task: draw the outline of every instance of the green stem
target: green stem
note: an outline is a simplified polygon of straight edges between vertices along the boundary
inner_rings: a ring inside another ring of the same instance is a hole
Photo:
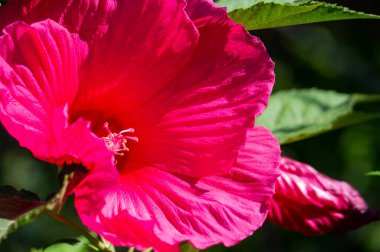
[[[88,239],[90,243],[101,251],[113,251],[108,248],[100,241],[94,237],[84,228],[80,226],[68,219],[60,215],[50,211],[47,211],[46,214],[53,218],[58,220],[77,232],[81,234]]]

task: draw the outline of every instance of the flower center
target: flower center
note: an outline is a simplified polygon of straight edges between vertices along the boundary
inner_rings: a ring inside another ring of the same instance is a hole
[[[128,141],[132,140],[133,141],[138,142],[138,137],[125,135],[125,134],[129,134],[134,133],[134,129],[130,128],[123,130],[118,133],[113,133],[109,128],[109,126],[107,122],[103,125],[108,134],[108,136],[104,137],[103,138],[106,144],[107,148],[115,153],[116,155],[123,156],[125,152],[129,151],[129,149],[127,146]]]

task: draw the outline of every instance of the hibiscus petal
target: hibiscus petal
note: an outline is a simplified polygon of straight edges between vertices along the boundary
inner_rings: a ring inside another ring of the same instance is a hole
[[[194,22],[204,22],[203,18],[204,19],[211,19],[214,17],[227,17],[226,8],[218,8],[212,0],[186,0],[187,4],[186,9],[186,11],[190,17]]]
[[[333,180],[325,175],[318,172],[309,165],[292,160],[288,158],[282,158],[280,167],[281,175],[276,184],[276,193],[270,201],[271,207],[268,217],[268,219],[286,229],[298,232],[308,236],[347,231],[361,226],[380,218],[380,214],[369,209],[366,203],[357,190],[345,182]]]
[[[279,146],[277,140],[266,129],[256,127],[249,132],[247,144],[241,152],[236,164],[228,173],[221,176],[215,176],[207,177],[197,180],[187,177],[175,175],[153,167],[142,167],[123,174],[118,185],[112,186],[115,182],[103,175],[88,177],[75,189],[75,204],[79,215],[84,223],[91,229],[102,235],[117,245],[135,246],[139,249],[153,247],[158,251],[178,251],[178,243],[189,240],[196,248],[202,249],[218,243],[223,243],[227,246],[231,246],[248,236],[262,224],[266,217],[267,209],[266,202],[274,192],[274,184],[278,176],[279,152]]]
[[[116,4],[116,0],[61,0],[57,1],[45,0],[12,0],[7,4],[0,7],[0,31],[6,26],[16,21],[23,21],[29,24],[48,19],[51,19],[59,23],[68,29],[71,33],[79,33],[80,37],[87,41],[93,40],[97,36],[101,36],[107,30],[109,17],[115,9]]]
[[[94,106],[102,111],[104,107],[109,108],[111,104],[115,105],[113,109],[124,108],[132,109],[132,106],[121,106],[114,101],[115,95],[122,98],[123,104],[137,105],[147,99],[160,89],[184,66],[190,57],[198,37],[198,32],[184,11],[185,1],[181,0],[143,0],[139,1],[123,0],[63,0],[59,1],[43,0],[30,0],[26,1],[13,1],[0,8],[0,28],[18,20],[30,23],[46,19],[53,19],[73,33],[78,33],[82,39],[93,45],[91,54],[94,59],[89,61],[96,64],[88,66],[88,70],[83,78],[88,85],[82,85],[83,91],[80,96],[83,103],[89,102],[93,104],[93,90],[100,85],[97,95],[104,100],[99,106],[99,98]],[[111,88],[118,85],[118,88]]]
[[[217,8],[208,1],[190,1],[188,11],[200,34],[200,38],[196,49],[190,62],[178,77],[144,106],[134,111],[129,117],[139,131],[140,146],[139,150],[133,158],[143,157],[145,162],[149,162],[169,171],[196,177],[207,175],[221,174],[229,169],[235,160],[239,147],[243,144],[247,128],[253,124],[254,118],[260,114],[266,106],[274,83],[274,65],[261,42],[258,38],[250,36],[241,25],[236,25],[228,17],[224,9]],[[203,11],[196,15],[190,10],[194,9]]]
[[[92,121],[99,121],[103,124],[105,119],[113,121],[116,125],[136,128],[131,119],[128,115],[138,107],[145,103],[157,94],[162,89],[182,70],[191,57],[198,39],[198,32],[184,10],[185,2],[178,0],[143,0],[139,1],[124,0],[116,1],[117,7],[109,21],[108,31],[101,37],[97,37],[90,49],[90,57],[83,73],[76,103],[72,109],[74,117],[84,116]],[[82,111],[85,106],[87,111]]]
[[[76,102],[68,108],[71,120],[83,117],[91,121],[93,130],[102,128],[104,122],[108,121],[116,132],[130,127],[135,128],[139,143],[127,158],[153,163],[161,168],[196,177],[207,175],[220,174],[228,170],[236,159],[237,151],[244,141],[246,128],[252,124],[254,119],[265,107],[274,81],[273,64],[260,41],[250,36],[242,26],[234,24],[227,16],[224,9],[217,8],[209,1],[189,1],[186,11],[191,17],[191,21],[183,10],[185,2],[180,0],[158,1],[147,0],[141,1],[115,1],[88,0],[68,1],[31,0],[7,4],[2,10],[4,14],[18,12],[27,22],[43,17],[50,17],[61,23],[71,31],[79,32],[81,38],[93,41],[87,66],[83,71]],[[198,32],[202,36],[198,42]]]
[[[7,27],[4,35],[0,37],[0,120],[9,133],[19,141],[20,145],[25,147],[32,151],[34,155],[44,160],[59,164],[66,162],[73,162],[93,163],[96,157],[103,157],[105,162],[109,162],[112,168],[112,156],[107,150],[103,141],[89,131],[89,123],[82,120],[75,121],[72,125],[68,125],[68,106],[75,97],[78,83],[78,71],[79,65],[87,51],[86,45],[79,40],[78,36],[68,33],[66,29],[52,21],[44,21],[30,25],[20,22],[15,23]]]

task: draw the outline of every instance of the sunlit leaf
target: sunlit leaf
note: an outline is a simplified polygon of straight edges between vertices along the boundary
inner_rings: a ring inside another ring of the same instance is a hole
[[[380,171],[372,171],[365,174],[368,176],[380,176]]]
[[[230,0],[216,0],[217,5],[222,6],[226,6],[228,11],[229,12],[230,12],[236,9],[243,9],[250,8],[250,7],[259,3],[268,3],[287,4],[300,4],[309,2],[312,0],[236,0],[232,1]]]
[[[4,219],[0,218],[0,242],[2,237],[3,238],[6,237],[9,232],[10,232],[9,230],[11,226],[14,221],[12,220]]]
[[[262,29],[286,26],[311,23],[329,21],[356,19],[380,19],[380,16],[355,11],[335,4],[306,0],[285,0],[263,1],[250,1],[246,0],[236,1],[230,1],[225,0],[221,1],[217,1],[218,5],[227,6],[230,16],[235,22],[243,24],[248,30]]]
[[[375,95],[344,94],[331,91],[312,89],[306,90],[297,90],[283,91],[273,94],[270,99],[269,106],[262,116],[257,119],[256,124],[261,125],[271,130],[279,140],[281,144],[293,142],[308,138],[328,131],[378,118],[380,118],[380,96]]]
[[[151,248],[147,249],[142,251],[143,252],[153,252],[153,249]],[[133,249],[131,248],[127,251],[132,252],[134,251],[134,247]]]

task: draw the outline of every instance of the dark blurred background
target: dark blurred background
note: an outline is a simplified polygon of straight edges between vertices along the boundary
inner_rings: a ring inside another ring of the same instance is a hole
[[[354,20],[305,25],[251,32],[263,40],[276,65],[276,73],[277,77],[275,90],[294,88],[312,88],[329,89],[350,93],[380,93],[380,21],[372,20]],[[380,120],[342,129],[303,141],[283,146],[283,153],[296,159],[310,164],[319,170],[334,178],[347,181],[357,188],[372,207],[380,209],[380,177],[369,177],[364,175],[367,171],[380,170]],[[267,223],[256,233],[233,248],[216,247],[208,249],[209,252],[235,251],[286,252],[380,252],[380,222],[370,224],[357,230],[343,234],[322,236],[312,238],[285,231],[274,225]],[[42,199],[58,189],[56,174],[56,168],[34,159],[28,151],[20,147],[0,126],[0,185],[10,184],[18,189],[23,188],[37,193]],[[0,246],[0,252],[17,252],[30,251],[31,246],[39,248],[58,239],[74,237],[78,235],[49,217],[40,217],[33,224],[22,227],[10,236]],[[376,0],[333,1],[352,9],[380,15],[380,2]],[[78,220],[70,201],[62,211],[68,217]]]

